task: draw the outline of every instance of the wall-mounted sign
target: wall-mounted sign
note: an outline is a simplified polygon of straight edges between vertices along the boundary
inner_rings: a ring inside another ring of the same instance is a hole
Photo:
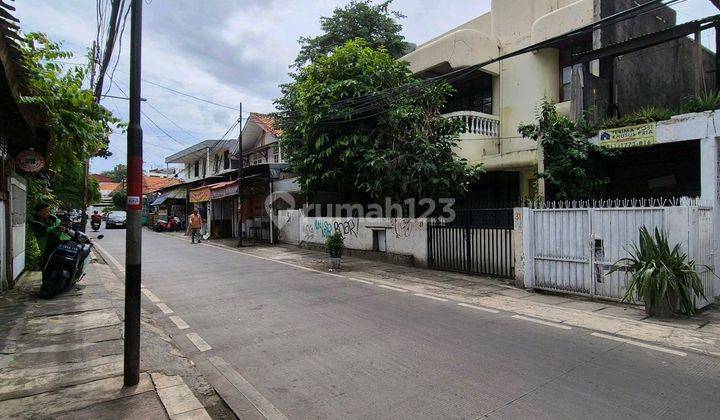
[[[650,146],[657,143],[657,127],[656,123],[645,124],[611,129],[602,130],[599,132],[600,142],[600,146],[610,148],[618,148],[641,147]]]
[[[37,172],[41,170],[45,167],[45,160],[41,154],[31,149],[27,149],[17,154],[15,161],[17,168],[24,172],[31,173]]]

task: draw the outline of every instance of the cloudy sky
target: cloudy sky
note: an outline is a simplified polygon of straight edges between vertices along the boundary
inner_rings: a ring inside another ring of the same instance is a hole
[[[298,51],[297,38],[319,34],[319,16],[329,16],[334,8],[345,4],[348,0],[145,0],[143,30],[143,97],[147,99],[143,107],[145,113],[162,131],[147,119],[143,118],[145,168],[164,167],[164,157],[184,148],[200,140],[220,138],[237,118],[237,106],[242,100],[244,111],[273,112],[272,100],[279,96],[278,85],[288,80],[287,72]],[[87,49],[95,38],[96,24],[95,0],[23,0],[15,2],[23,31],[41,31],[64,43],[65,48],[77,54],[72,61],[82,62]],[[407,16],[403,21],[403,33],[410,42],[421,43],[489,10],[491,0],[394,0],[394,8]],[[124,96],[128,89],[128,64],[129,22],[123,38],[120,60],[109,88],[109,95]],[[125,136],[119,133],[112,136],[110,149],[115,155],[109,159],[93,159],[92,170],[96,172],[112,168],[115,164],[126,162]],[[688,0],[678,6],[680,19],[685,20],[714,12],[708,0]],[[123,119],[127,118],[127,100],[103,99],[103,104]],[[224,106],[218,106],[177,94],[151,83],[156,83]],[[236,131],[229,136],[238,136]]]

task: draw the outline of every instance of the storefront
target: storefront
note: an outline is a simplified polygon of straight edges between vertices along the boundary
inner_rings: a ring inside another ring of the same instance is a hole
[[[204,186],[190,190],[188,195],[189,201],[189,208],[190,212],[197,210],[206,222],[202,233],[210,232],[212,228],[211,223],[210,211],[211,207],[210,203],[211,195],[210,186]]]
[[[238,185],[237,181],[229,181],[215,184],[209,186],[211,197],[211,223],[212,227],[211,232],[211,238],[226,238],[237,237],[237,201]]]
[[[157,196],[149,205],[151,214],[152,215],[150,223],[157,219],[166,220],[173,217],[177,217],[183,220],[186,218],[186,196],[187,194],[185,188],[177,188],[172,190],[166,191]]]

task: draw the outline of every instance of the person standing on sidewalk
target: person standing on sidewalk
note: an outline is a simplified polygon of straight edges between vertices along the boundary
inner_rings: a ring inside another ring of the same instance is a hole
[[[199,213],[197,207],[190,216],[188,225],[190,229],[191,235],[191,239],[192,243],[195,243],[195,238],[197,234],[198,239],[198,243],[201,243],[202,237],[201,229],[202,229],[204,221],[203,221],[202,217]]]

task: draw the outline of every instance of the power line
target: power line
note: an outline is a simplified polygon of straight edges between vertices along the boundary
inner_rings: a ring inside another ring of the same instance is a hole
[[[179,91],[170,87],[166,86],[160,84],[143,78],[142,81],[147,83],[167,90],[174,93],[187,97],[206,103],[214,105],[220,107],[237,111],[237,107],[234,107],[198,97],[190,94]]]
[[[592,33],[597,30],[609,25],[613,25],[628,19],[634,18],[674,4],[682,3],[687,0],[652,0],[652,1],[627,9],[580,28],[570,31],[566,33],[484,62],[421,81],[420,83],[431,83],[452,78],[456,80],[466,77],[472,72],[493,63],[553,45],[559,40],[563,39],[574,38]],[[419,82],[412,82],[379,92],[371,93],[336,101],[329,107],[334,111],[318,122],[341,122],[355,115],[372,111],[387,105],[400,94],[419,85]],[[301,113],[297,111],[280,113],[285,118],[297,118]]]
[[[143,111],[141,109],[141,114],[154,126],[164,134],[171,139],[177,143],[181,145],[186,146],[187,144],[180,141],[166,131],[161,127],[150,117]],[[117,82],[113,81],[112,81],[115,86],[119,89],[122,94],[127,96],[127,95]]]
[[[199,141],[199,138],[198,138],[183,128],[169,117],[163,113],[156,107],[149,102],[146,102],[146,104],[171,123],[186,134],[191,137],[198,141]]]

